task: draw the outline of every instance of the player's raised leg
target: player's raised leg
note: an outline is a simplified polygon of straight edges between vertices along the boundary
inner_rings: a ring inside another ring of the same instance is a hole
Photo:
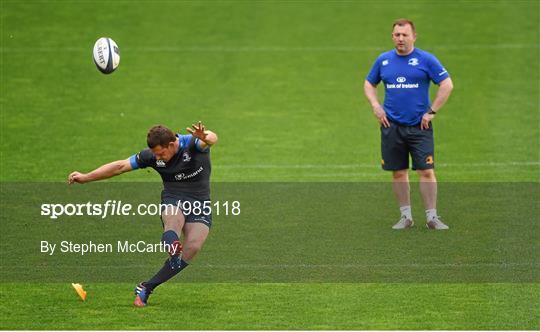
[[[408,174],[408,169],[393,171],[393,190],[399,205],[400,209],[401,216],[399,221],[391,228],[395,229],[405,229],[413,226],[414,224],[412,217],[412,214],[410,200],[410,190]]]
[[[164,225],[164,230],[161,241],[169,247],[169,257],[164,263],[161,269],[149,280],[138,285],[135,290],[136,297],[133,305],[141,307],[146,305],[149,296],[155,288],[173,277],[189,265],[182,257],[182,245],[179,240],[179,235],[184,226],[185,220],[184,216],[181,210],[172,205],[163,209],[161,217]]]
[[[437,183],[434,171],[433,169],[424,169],[422,170],[417,170],[420,178],[420,182],[419,184],[421,193],[426,211],[426,226],[431,229],[445,230],[450,228],[442,222],[437,214],[436,204],[437,202]]]

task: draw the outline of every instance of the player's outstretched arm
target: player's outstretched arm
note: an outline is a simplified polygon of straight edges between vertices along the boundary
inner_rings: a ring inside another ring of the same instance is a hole
[[[86,174],[82,173],[76,171],[71,173],[68,177],[68,184],[79,183],[85,183],[105,179],[130,171],[133,169],[128,158],[125,160],[120,160],[116,161],[103,165],[96,169]]]
[[[199,121],[197,125],[193,124],[191,129],[190,127],[186,128],[188,132],[192,134],[195,137],[199,138],[200,141],[199,146],[200,148],[204,149],[211,146],[216,144],[218,140],[218,139],[217,135],[213,132],[209,130],[206,130],[205,126],[203,125],[201,121]]]

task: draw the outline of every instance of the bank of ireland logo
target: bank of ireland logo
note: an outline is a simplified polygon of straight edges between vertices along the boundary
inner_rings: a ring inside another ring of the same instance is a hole
[[[395,80],[399,83],[404,83],[406,80],[406,78],[404,77],[399,77]]]
[[[189,162],[191,159],[190,154],[189,156],[188,152],[183,152],[182,157],[182,161],[185,162]]]
[[[165,160],[156,160],[156,167],[166,167],[166,165],[164,161]]]
[[[416,66],[420,63],[419,62],[417,58],[412,58],[408,60],[408,65],[415,66]]]

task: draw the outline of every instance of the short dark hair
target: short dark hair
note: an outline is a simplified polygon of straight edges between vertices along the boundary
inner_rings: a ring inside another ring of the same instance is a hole
[[[394,21],[392,28],[393,30],[396,25],[401,26],[410,25],[412,29],[413,33],[415,33],[415,27],[414,23],[410,20],[403,18],[401,18]]]
[[[149,129],[147,136],[147,144],[149,148],[153,148],[159,145],[163,147],[167,147],[170,142],[174,142],[176,139],[175,133],[168,128],[162,125],[156,125]]]

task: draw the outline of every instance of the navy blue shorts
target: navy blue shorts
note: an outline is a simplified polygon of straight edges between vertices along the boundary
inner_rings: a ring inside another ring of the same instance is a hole
[[[183,213],[186,223],[201,223],[211,228],[212,224],[212,208],[210,199],[204,200],[184,195],[180,196],[168,194],[162,194],[161,205],[161,214],[169,206],[173,209],[177,209]]]
[[[390,122],[390,128],[381,127],[381,135],[382,169],[393,171],[407,169],[409,168],[409,155],[411,156],[412,162],[412,170],[434,169],[434,144],[432,123],[430,123],[429,128],[422,130],[419,125],[415,126],[406,126],[398,124],[394,122]]]

